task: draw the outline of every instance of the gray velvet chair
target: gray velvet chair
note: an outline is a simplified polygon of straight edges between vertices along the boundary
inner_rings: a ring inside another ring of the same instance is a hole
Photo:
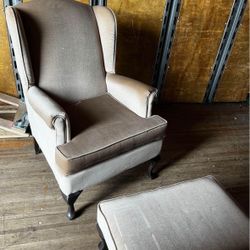
[[[13,46],[19,72],[25,97],[32,134],[46,158],[58,183],[64,198],[68,205],[67,217],[72,220],[75,216],[74,203],[83,189],[106,180],[126,170],[145,162],[156,158],[160,153],[167,122],[157,115],[151,116],[152,103],[156,94],[156,89],[135,80],[115,74],[117,28],[116,19],[113,12],[108,8],[99,6],[93,7],[70,0],[34,0],[27,3],[23,3],[6,9],[6,19]],[[151,163],[150,174],[153,167]]]

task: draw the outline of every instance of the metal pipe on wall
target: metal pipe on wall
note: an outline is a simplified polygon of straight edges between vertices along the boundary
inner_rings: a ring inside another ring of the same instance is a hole
[[[218,52],[215,61],[212,74],[210,78],[203,102],[205,103],[209,103],[213,102],[214,96],[215,96],[218,85],[230,55],[237,32],[244,13],[245,7],[246,9],[247,0],[235,0],[225,28],[224,32]]]
[[[181,0],[167,0],[164,12],[164,15],[162,23],[162,28],[160,37],[155,66],[153,80],[153,84],[159,91],[160,92],[163,86],[165,76],[169,59],[171,49],[174,37],[175,27],[176,29],[176,24],[179,14],[181,2]]]

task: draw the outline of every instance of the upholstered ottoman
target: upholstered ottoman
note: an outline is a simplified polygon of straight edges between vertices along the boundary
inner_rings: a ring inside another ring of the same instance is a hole
[[[232,249],[248,249],[248,242],[249,238],[248,227],[248,218],[240,209],[231,198],[211,176],[188,181],[150,191],[104,201],[98,203],[97,218],[98,228],[102,241],[99,245],[99,249],[139,250],[178,249],[182,250],[203,249],[223,249],[227,250]]]

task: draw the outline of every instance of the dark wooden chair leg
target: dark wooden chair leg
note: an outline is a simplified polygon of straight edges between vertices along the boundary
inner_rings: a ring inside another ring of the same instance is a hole
[[[69,220],[73,220],[76,216],[75,207],[74,209],[74,204],[77,199],[81,193],[83,191],[77,191],[79,192],[72,193],[69,195],[68,196],[62,193],[62,195],[64,199],[68,205],[67,216]]]
[[[158,177],[158,174],[155,168],[155,167],[157,163],[160,159],[160,155],[158,155],[158,156],[154,158],[149,161],[148,174],[148,176],[152,179],[154,179]]]
[[[101,240],[98,245],[98,249],[101,250],[108,250],[108,247],[107,246],[101,230],[102,229],[100,229],[98,224],[96,224],[96,226],[99,236]]]
[[[38,154],[42,153],[42,151],[39,146],[35,139],[34,138],[34,143],[35,153]]]

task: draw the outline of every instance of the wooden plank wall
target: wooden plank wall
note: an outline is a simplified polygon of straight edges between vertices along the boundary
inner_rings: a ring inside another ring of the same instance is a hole
[[[224,74],[223,74],[218,87],[214,101],[217,102],[224,102],[245,101],[249,90],[249,5],[248,5],[244,15],[243,20],[239,28],[232,50],[230,57],[225,69]]]
[[[89,1],[90,0],[76,0],[76,1],[84,3],[87,3],[88,5]],[[32,0],[30,0],[23,0],[23,2],[28,2]]]
[[[88,4],[89,2],[89,0],[76,0],[76,1]],[[23,0],[23,2],[28,2],[32,0],[30,0]]]
[[[99,240],[96,228],[96,209],[99,201],[153,189],[163,186],[171,185],[181,181],[212,175],[222,184],[248,215],[249,211],[249,161],[248,142],[249,138],[248,113],[248,107],[237,104],[216,104],[203,106],[199,105],[171,104],[162,107],[155,112],[169,121],[169,125],[158,168],[161,169],[159,177],[153,180],[147,177],[148,162],[119,175],[105,182],[87,189],[82,193],[76,203],[77,211],[81,216],[74,220],[69,222],[65,215],[67,207],[61,196],[59,189],[53,174],[45,159],[43,154],[35,155],[32,140],[0,140],[0,170],[1,174],[0,181],[0,250],[96,250]],[[208,250],[205,246],[202,250]]]
[[[108,0],[108,7],[113,9],[117,17],[118,29],[118,39],[117,52],[116,69],[117,73],[143,81],[147,83],[151,83],[152,79],[158,43],[161,29],[163,12],[164,12],[165,0],[156,0],[152,1],[144,0]]]
[[[213,65],[220,43],[233,1],[223,0],[183,0],[180,12],[179,22],[177,24],[173,46],[171,52],[169,64],[169,68],[166,75],[165,84],[162,95],[163,101],[172,102],[195,102],[202,103],[204,96],[211,74]]]
[[[226,22],[228,17],[234,0],[182,0],[182,4],[180,12],[180,18],[176,28],[175,37],[170,57],[169,68],[166,75],[165,84],[162,92],[161,99],[165,102],[202,102],[211,74],[212,68]],[[108,7],[112,8],[117,16],[118,26],[118,34],[117,65],[116,69],[117,73],[137,79],[150,84],[152,79],[159,37],[162,23],[162,18],[166,0],[156,0],[152,1],[142,0],[108,0]],[[248,39],[249,33],[249,10],[246,10],[243,22],[237,35],[234,47],[224,74],[219,84],[218,91],[215,97],[215,102],[226,101],[240,101],[245,100],[248,92],[249,73],[249,43]],[[6,26],[3,8],[3,0],[0,0],[1,7],[0,16],[0,91],[16,96],[16,89],[13,75],[7,36]],[[84,3],[89,3],[89,0],[77,0]],[[24,0],[25,3],[31,0]]]
[[[15,81],[13,74],[12,65],[10,54],[9,44],[7,34],[7,30],[4,11],[4,7],[3,0],[0,0],[0,92],[4,92],[11,95],[16,96],[17,96]]]

